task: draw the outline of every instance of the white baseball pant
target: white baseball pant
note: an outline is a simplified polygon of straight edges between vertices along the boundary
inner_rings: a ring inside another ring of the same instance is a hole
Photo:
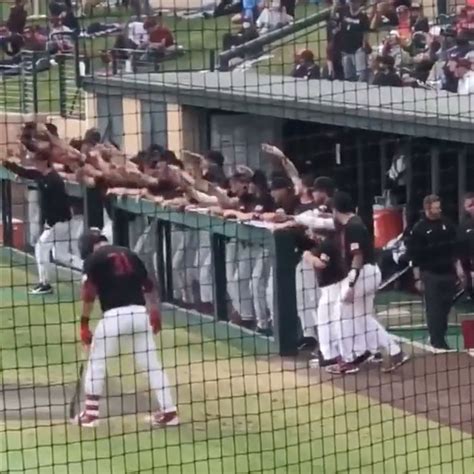
[[[226,268],[227,290],[231,302],[233,307],[243,320],[250,321],[254,319],[253,308],[253,300],[251,290],[252,267],[251,256],[251,246],[240,241],[232,240],[226,244]]]
[[[50,283],[50,269],[51,265],[50,258],[51,252],[58,243],[68,244],[70,247],[71,237],[71,227],[69,221],[55,223],[52,227],[46,226],[35,244],[35,258],[37,266],[39,279],[40,283],[45,284]]]
[[[172,262],[173,272],[173,291],[175,299],[181,301],[188,303],[195,303],[195,298],[193,288],[194,282],[197,281],[196,254],[197,232],[182,226],[177,225],[173,225],[171,229]]]
[[[373,353],[383,348],[391,355],[397,354],[401,350],[399,346],[380,323],[375,318],[375,295],[381,282],[381,273],[377,265],[366,264],[361,270],[354,288],[354,303],[345,303],[341,300],[339,345],[342,358],[349,362],[362,355],[368,350]],[[341,282],[341,299],[350,286],[347,278]]]
[[[317,315],[316,322],[319,346],[321,352],[325,360],[334,359],[340,355],[339,341],[340,337],[339,331],[340,327],[340,314],[341,308],[340,304],[341,282],[320,288],[320,295],[317,310]]]
[[[144,229],[134,245],[133,249],[144,263],[149,275],[153,280],[156,285],[158,282],[156,278],[157,272],[157,260],[156,262],[157,254],[156,250],[157,248],[157,219],[152,219],[150,223]]]
[[[309,337],[315,337],[316,333],[315,323],[316,317],[316,312],[318,304],[319,291],[318,284],[314,267],[303,259],[302,258],[296,267],[296,272],[295,276],[296,282],[296,288],[297,310],[304,336]]]
[[[169,381],[156,355],[156,347],[149,321],[149,317],[145,306],[131,305],[105,311],[103,318],[96,327],[89,354],[88,364],[85,376],[85,395],[102,396],[105,380],[107,359],[118,356],[126,344],[131,344],[137,370],[148,375],[150,388],[154,392],[160,408],[165,412],[176,411],[169,386]]]
[[[210,231],[198,231],[199,245],[196,254],[196,265],[199,270],[200,300],[204,303],[211,303],[213,300],[213,273],[212,258],[210,234]]]
[[[254,309],[258,327],[264,329],[268,329],[271,325],[273,318],[273,282],[269,279],[272,275],[272,258],[269,249],[263,246],[254,245],[250,249],[250,256],[252,269],[251,280],[251,291]]]

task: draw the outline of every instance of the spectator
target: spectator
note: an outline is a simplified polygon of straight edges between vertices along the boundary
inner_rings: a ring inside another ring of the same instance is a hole
[[[443,74],[441,82],[441,89],[450,92],[457,92],[458,88],[458,83],[459,81],[457,75],[456,76],[457,61],[453,59],[449,59],[443,69]]]
[[[214,17],[215,18],[222,16],[231,15],[240,15],[243,8],[242,4],[242,0],[221,0],[219,4],[217,4],[211,16],[209,13],[204,12],[203,15],[206,18]]]
[[[412,3],[410,10],[410,24],[412,31],[416,32],[419,31],[426,33],[430,32],[429,31],[429,22],[427,18],[423,14],[423,10],[421,4],[417,3]]]
[[[150,18],[145,21],[144,28],[148,34],[149,37],[147,47],[147,57],[153,56],[156,57],[161,57],[165,55],[167,51],[175,45],[175,41],[172,32],[167,26],[163,24],[163,17],[161,11],[156,18]]]
[[[27,13],[24,4],[24,0],[15,0],[14,6],[12,6],[6,25],[11,34],[23,34],[26,25],[27,17]]]
[[[400,76],[396,72],[394,67],[395,61],[393,57],[389,56],[380,56],[376,58],[376,63],[378,66],[377,72],[376,72],[372,83],[373,85],[384,86],[400,87],[403,85]]]
[[[465,95],[474,94],[474,72],[472,69],[472,62],[468,59],[462,58],[457,60],[456,64],[455,75],[458,79],[458,84],[457,93]]]
[[[371,19],[370,26],[371,24],[371,29],[377,29],[381,26],[398,26],[398,21],[397,10],[400,6],[404,6],[408,8],[411,6],[411,0],[383,0],[376,3],[370,15]]]
[[[467,6],[462,9],[458,17],[455,27],[458,35],[462,33],[470,40],[474,40],[474,6]]]
[[[74,36],[78,36],[80,32],[80,25],[78,20],[73,11],[72,5],[66,5],[65,11],[61,14],[62,24],[73,32]]]
[[[37,24],[32,26],[25,29],[24,37],[25,43],[25,49],[33,51],[45,51],[48,40],[47,34],[45,34]]]
[[[47,46],[49,51],[54,54],[59,53],[64,53],[71,52],[73,48],[73,31],[62,23],[62,19],[58,17],[59,18],[52,18],[51,23],[52,27],[50,31],[48,44]]]
[[[263,9],[256,21],[256,25],[258,29],[261,34],[265,34],[267,32],[286,25],[293,21],[293,17],[287,14],[285,8],[280,5],[280,0],[272,0],[270,6]]]
[[[128,39],[136,45],[133,49],[142,47],[149,43],[149,35],[142,21],[131,21],[128,25],[127,29],[128,31]]]
[[[258,0],[243,0],[242,5],[243,9],[240,17],[240,21],[246,18],[252,23],[256,23],[255,22],[259,15],[260,10],[258,4]],[[235,23],[236,19],[234,16],[233,20]]]
[[[361,7],[361,0],[348,0],[348,4],[339,6],[334,10],[333,15],[338,25],[340,45],[342,56],[342,64],[345,80],[356,81],[366,81],[368,69],[367,65],[370,46],[368,45],[366,35],[369,30],[369,20],[367,16],[363,11]]]
[[[312,51],[307,49],[304,49],[298,53],[295,57],[295,66],[293,70],[291,75],[295,78],[316,79],[320,79],[320,69],[318,65],[314,62],[314,55]]]
[[[258,31],[249,19],[245,18],[242,24],[241,28],[238,32],[234,34],[230,32],[224,34],[223,39],[223,50],[225,51],[245,43],[254,39],[258,38]],[[259,49],[256,53],[260,52]]]
[[[379,54],[382,56],[390,56],[394,58],[394,64],[396,69],[399,70],[403,68],[408,67],[411,65],[412,60],[409,53],[403,46],[400,37],[398,30],[392,30],[384,41],[381,47],[379,47]]]
[[[398,24],[397,30],[399,34],[400,39],[404,42],[409,42],[411,35],[412,31],[411,24],[411,18],[410,9],[406,5],[402,5],[396,8],[397,22],[397,26]]]

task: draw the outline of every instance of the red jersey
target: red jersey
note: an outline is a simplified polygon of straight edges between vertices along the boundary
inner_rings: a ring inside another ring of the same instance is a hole
[[[174,40],[173,36],[171,32],[167,27],[163,26],[157,26],[150,32],[149,37],[149,41],[152,43],[160,43],[164,42],[165,47],[169,47],[174,44]]]

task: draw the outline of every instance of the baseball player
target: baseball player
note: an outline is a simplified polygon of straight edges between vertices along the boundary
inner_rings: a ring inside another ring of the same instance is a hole
[[[340,293],[340,312],[336,312],[340,317],[339,340],[338,344],[341,354],[341,358],[338,364],[327,368],[329,372],[337,374],[353,373],[357,371],[359,367],[353,361],[362,359],[366,353],[376,354],[381,347],[388,353],[389,359],[384,371],[388,372],[394,370],[406,362],[409,358],[378,321],[374,318],[375,310],[374,300],[376,292],[381,282],[381,273],[375,262],[374,247],[368,230],[359,217],[354,212],[354,207],[350,196],[343,192],[337,192],[334,197],[333,204],[335,222],[339,226],[340,250],[345,268],[345,277],[341,284]]]
[[[79,247],[84,263],[84,277],[82,290],[83,310],[81,318],[80,335],[83,344],[90,347],[88,364],[85,377],[85,409],[72,421],[83,427],[97,427],[99,420],[99,406],[104,384],[107,359],[118,356],[125,342],[130,342],[137,366],[148,374],[151,389],[155,394],[160,410],[151,416],[152,425],[157,427],[174,426],[179,424],[176,407],[171,396],[168,379],[156,355],[156,348],[153,335],[158,333],[161,328],[161,321],[155,289],[143,263],[136,254],[127,248],[111,245],[98,229],[91,229],[82,235],[79,241]],[[98,323],[93,335],[89,328],[89,319],[97,296],[104,316]]]
[[[43,223],[43,229],[35,245],[35,257],[38,271],[39,283],[31,290],[29,294],[38,295],[50,294],[54,291],[50,283],[50,254],[57,244],[71,241],[71,230],[70,226],[72,215],[69,200],[63,179],[55,170],[48,151],[39,151],[31,155],[32,167],[25,167],[21,165],[20,160],[12,157],[3,163],[6,168],[23,178],[35,181],[38,187],[40,202],[40,210]]]

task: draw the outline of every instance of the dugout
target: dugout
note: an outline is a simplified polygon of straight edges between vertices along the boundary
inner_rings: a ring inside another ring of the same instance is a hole
[[[372,225],[372,207],[376,196],[381,196],[388,186],[387,172],[396,153],[406,156],[403,185],[397,190],[399,203],[405,205],[408,222],[417,216],[423,196],[431,192],[440,194],[450,217],[457,221],[463,193],[474,185],[474,138],[472,131],[474,116],[474,98],[445,92],[406,88],[376,87],[358,83],[296,80],[290,77],[259,75],[252,72],[167,73],[85,79],[84,85],[95,101],[98,127],[130,152],[155,141],[177,151],[185,149],[201,152],[209,148],[221,149],[228,160],[229,168],[239,164],[265,168],[259,149],[261,142],[271,142],[281,147],[301,171],[335,176],[339,186],[356,197],[358,206],[368,225]]]

